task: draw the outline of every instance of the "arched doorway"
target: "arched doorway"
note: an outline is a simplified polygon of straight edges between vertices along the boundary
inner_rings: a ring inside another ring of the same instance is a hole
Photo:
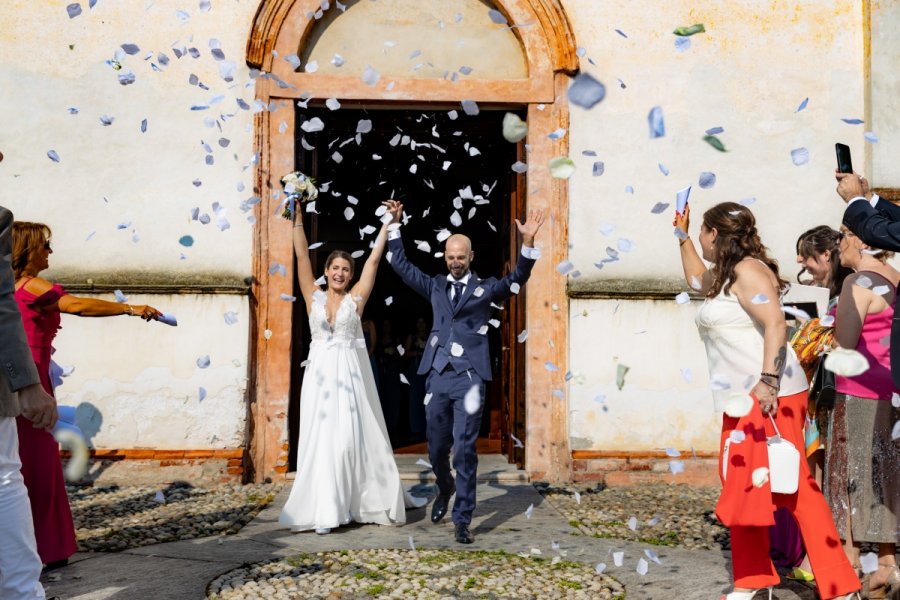
[[[506,392],[524,398],[525,413],[508,416],[519,425],[525,446],[519,449],[509,440],[508,454],[537,478],[568,479],[570,467],[566,405],[553,392],[565,387],[562,374],[544,368],[545,361],[566,365],[568,348],[568,306],[565,285],[553,268],[567,255],[568,188],[566,182],[549,177],[549,159],[568,153],[568,136],[551,140],[549,133],[568,126],[568,109],[565,98],[568,76],[578,70],[573,34],[558,0],[499,0],[493,3],[471,0],[471,4],[489,14],[496,28],[513,35],[523,58],[523,69],[503,71],[509,65],[494,65],[492,77],[441,77],[420,73],[413,75],[384,69],[386,76],[339,70],[340,58],[328,63],[315,59],[317,42],[328,48],[320,23],[328,13],[332,25],[342,18],[327,0],[263,0],[258,10],[248,44],[247,64],[265,73],[256,80],[256,96],[267,109],[256,114],[255,133],[258,156],[256,187],[262,201],[256,210],[257,224],[254,263],[254,319],[251,348],[250,449],[251,470],[257,480],[288,471],[287,421],[291,382],[291,344],[296,326],[292,305],[280,297],[292,293],[293,266],[290,231],[276,214],[271,199],[282,175],[295,169],[299,126],[294,108],[297,102],[333,100],[399,108],[433,104],[460,106],[464,100],[484,105],[521,107],[528,119],[528,173],[517,193],[520,208],[543,208],[551,214],[539,241],[543,254],[528,286],[527,306],[518,306],[529,335],[528,347],[508,367],[521,373],[508,382],[523,381],[525,389]],[[382,0],[364,5],[369,10],[397,11],[404,0]],[[296,73],[294,56],[305,65],[314,59],[320,68]],[[269,268],[275,262],[287,267],[287,277]],[[359,9],[359,2],[346,2],[346,14]],[[363,37],[362,24],[351,30]]]

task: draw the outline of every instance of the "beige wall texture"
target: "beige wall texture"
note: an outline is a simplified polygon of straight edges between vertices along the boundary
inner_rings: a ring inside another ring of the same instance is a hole
[[[97,448],[235,448],[245,442],[247,367],[250,316],[246,296],[140,295],[129,293],[129,283],[238,283],[250,274],[253,227],[239,206],[252,195],[252,110],[241,110],[237,97],[253,105],[254,91],[244,59],[246,37],[256,6],[250,2],[212,3],[212,10],[203,13],[196,2],[98,2],[92,10],[84,0],[80,17],[68,18],[65,1],[6,1],[0,9],[0,110],[4,116],[0,134],[0,202],[14,211],[18,219],[47,222],[54,231],[50,276],[83,285],[87,279],[121,286],[132,303],[149,303],[178,317],[178,328],[123,317],[92,319],[65,316],[56,343],[56,362],[76,369],[58,390],[59,403],[79,407],[79,421]],[[106,64],[123,44],[137,44],[139,52],[122,57],[120,72]],[[207,226],[190,219],[194,206],[212,218]],[[132,85],[121,86],[116,75],[131,70],[136,78]],[[223,231],[217,226],[216,201],[231,226]],[[176,58],[174,49],[196,48],[200,56]],[[226,82],[219,73],[222,67],[234,69],[233,82]],[[210,354],[210,368],[199,369],[196,360]],[[231,326],[225,323],[224,313],[233,311],[239,320]],[[190,248],[178,243],[186,234],[194,239]],[[222,49],[224,60],[214,58],[211,45]],[[193,74],[208,90],[189,83]],[[59,155],[58,164],[47,157],[51,149]],[[104,115],[114,119],[107,127],[100,123]],[[205,388],[207,397],[200,402],[200,386]]]
[[[799,232],[819,223],[839,224],[843,206],[834,194],[834,141],[849,143],[859,168],[869,164],[878,185],[900,185],[896,161],[897,107],[898,3],[894,1],[828,0],[817,2],[567,0],[563,2],[582,50],[581,68],[607,84],[607,99],[589,111],[573,106],[568,134],[577,171],[570,181],[569,225],[571,259],[582,275],[567,282],[574,291],[631,293],[631,298],[572,300],[569,399],[572,449],[715,449],[718,419],[712,410],[702,346],[692,322],[696,306],[676,306],[673,295],[684,288],[671,223],[676,190],[692,184],[691,203],[695,216],[719,201],[752,199],[762,236],[791,278],[795,275],[793,244]],[[6,0],[0,10],[0,152],[0,200],[22,219],[46,221],[54,228],[53,275],[74,280],[235,283],[250,273],[254,229],[241,207],[252,195],[254,110],[254,86],[243,56],[257,1],[212,1],[206,12],[195,1],[101,2],[69,20],[65,1]],[[59,393],[63,403],[96,405],[104,420],[94,443],[107,447],[230,447],[244,440],[249,309],[245,297],[148,295],[145,300],[179,315],[180,328],[111,319],[99,322],[67,317],[58,340],[58,362],[77,367]],[[323,73],[361,75],[365,62],[384,72],[434,77],[471,65],[472,76],[518,77],[525,64],[501,57],[515,56],[512,31],[488,39],[487,2],[396,2],[403,10],[367,0],[338,15],[333,5],[322,23],[331,23],[301,63],[315,60]],[[667,135],[651,140],[646,116],[653,106],[662,107]],[[672,29],[695,23],[707,27],[679,51]],[[122,59],[123,72],[106,64],[123,44],[136,44],[140,51]],[[701,138],[716,125],[728,152],[718,152]],[[619,251],[620,261],[595,268],[608,246]],[[617,363],[630,366],[622,391],[614,386]],[[673,300],[635,300],[635,294],[669,291]],[[697,178],[705,170],[717,175],[715,186],[700,190]],[[794,166],[791,150],[808,148],[809,163]],[[212,204],[217,202],[231,227],[220,231]],[[194,206],[212,218],[208,226],[190,219]],[[121,86],[116,76],[129,69],[136,76],[133,85]],[[865,6],[871,7],[871,62],[865,51],[870,35]],[[210,353],[211,368],[198,370],[196,359]],[[223,322],[226,310],[238,314],[238,325]],[[594,161],[604,162],[603,175],[592,175]],[[336,52],[347,61],[341,68],[330,62]],[[874,145],[863,138],[870,129],[880,138]],[[659,215],[650,212],[657,203],[671,204]],[[190,248],[178,243],[185,234],[194,238]],[[842,118],[867,120],[863,125],[845,124]],[[176,58],[175,48],[199,52]],[[421,44],[422,56],[408,58]],[[199,402],[200,385],[209,395]]]

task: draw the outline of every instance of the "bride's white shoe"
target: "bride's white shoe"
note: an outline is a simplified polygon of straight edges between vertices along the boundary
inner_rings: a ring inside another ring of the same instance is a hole
[[[424,497],[420,497],[414,496],[408,491],[404,490],[405,508],[409,509],[412,508],[419,508],[423,507],[428,503],[428,499]]]

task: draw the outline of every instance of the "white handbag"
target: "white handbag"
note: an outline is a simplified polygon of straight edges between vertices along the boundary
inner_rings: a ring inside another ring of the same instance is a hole
[[[800,453],[793,444],[782,438],[773,418],[769,416],[776,434],[771,437],[767,438],[767,450],[769,466],[769,482],[772,493],[787,494],[796,493],[799,485]],[[722,472],[723,480],[727,478],[728,459],[730,445],[732,441],[730,436],[725,442],[722,453]]]

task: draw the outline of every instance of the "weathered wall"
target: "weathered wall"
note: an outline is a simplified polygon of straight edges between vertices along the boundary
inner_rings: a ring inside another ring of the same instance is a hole
[[[96,448],[227,449],[241,447],[245,439],[249,315],[244,297],[234,295],[154,296],[131,294],[128,301],[133,304],[152,303],[177,315],[180,325],[173,327],[129,317],[93,319],[64,315],[54,358],[62,366],[74,366],[75,370],[56,391],[60,404],[75,406],[79,425]],[[226,326],[223,314],[231,311],[238,321]],[[196,360],[209,356],[209,367],[200,368]],[[201,399],[201,387],[206,395]]]
[[[607,83],[607,99],[589,112],[573,106],[568,134],[578,169],[570,184],[569,224],[570,257],[583,276],[569,281],[573,292],[621,294],[619,300],[580,298],[571,302],[569,418],[573,449],[714,449],[718,418],[712,413],[703,352],[693,324],[694,307],[638,298],[646,292],[674,294],[683,287],[669,208],[656,216],[649,211],[658,202],[673,203],[676,190],[693,183],[691,202],[695,215],[719,201],[753,198],[763,237],[790,276],[795,274],[793,247],[797,234],[816,223],[839,223],[842,206],[833,192],[834,141],[848,142],[860,166],[870,159],[877,185],[898,185],[896,99],[897,1],[872,1],[873,40],[871,125],[881,140],[874,148],[862,138],[869,125],[846,125],[840,118],[867,118],[865,52],[867,35],[862,0],[792,3],[658,1],[640,4],[623,0],[569,0],[564,3],[583,51],[582,68]],[[253,107],[254,90],[243,60],[247,33],[258,2],[213,2],[210,12],[173,0],[146,3],[102,2],[73,20],[65,14],[66,1],[6,0],[0,13],[0,105],[6,118],[0,131],[0,200],[22,219],[47,221],[54,229],[53,277],[78,282],[86,280],[153,284],[238,285],[250,272],[253,228],[240,204],[252,196],[253,110],[239,108],[238,97]],[[90,320],[66,317],[57,343],[59,363],[77,367],[59,393],[62,403],[96,405],[103,422],[93,439],[97,446],[228,447],[241,443],[244,435],[249,311],[246,296],[149,296],[145,300],[179,316],[179,329],[127,319]],[[124,42],[138,44],[140,51],[122,62],[137,76],[134,84],[122,87],[106,62]],[[678,53],[672,28],[702,21],[708,32],[690,38],[691,48]],[[646,113],[657,104],[665,111],[666,137],[649,139]],[[593,266],[623,237],[635,246],[601,271]],[[728,153],[719,153],[702,140],[705,129],[720,125]],[[616,360],[630,367],[622,392],[615,388]],[[809,148],[809,164],[794,166],[790,152],[797,147]],[[696,184],[702,170],[717,174],[716,186],[703,190]],[[231,228],[218,229],[212,203],[220,202]],[[194,206],[213,217],[207,226],[189,218]],[[341,45],[322,45],[321,69]],[[176,57],[173,48],[197,48],[200,58]],[[234,81],[224,82],[219,69],[234,61]],[[211,39],[217,39],[226,60],[211,56]],[[208,353],[212,367],[198,371],[195,360]],[[590,171],[594,161],[604,161],[605,172],[596,178]],[[239,314],[236,326],[224,323],[225,310]],[[496,64],[496,73],[514,72],[522,66]],[[367,36],[383,46],[386,28]],[[603,222],[616,227],[608,236],[599,232]],[[194,237],[190,248],[178,243],[184,234]],[[437,63],[420,74],[442,75]],[[104,114],[116,118],[108,127],[98,121]],[[46,158],[49,149],[59,153],[58,164]],[[200,385],[209,393],[202,403],[196,395]],[[193,73],[208,89],[189,83]],[[691,369],[692,381],[683,379],[682,368]]]
[[[0,134],[0,203],[13,209],[18,219],[47,222],[54,230],[50,277],[82,285],[89,279],[121,287],[134,303],[148,303],[178,316],[178,328],[128,318],[88,319],[66,316],[56,342],[56,361],[76,368],[58,391],[60,403],[79,406],[79,421],[97,448],[235,448],[245,443],[249,309],[246,295],[141,295],[129,293],[129,284],[239,286],[251,271],[252,226],[239,204],[252,195],[252,111],[238,108],[236,97],[253,104],[254,92],[242,57],[255,2],[217,3],[206,14],[193,4],[166,0],[148,3],[101,2],[72,20],[66,14],[67,1],[8,1],[0,11],[0,104],[4,118]],[[226,60],[235,63],[234,82],[224,82],[210,46],[211,38],[219,40]],[[123,43],[135,43],[141,51],[124,59],[122,72],[105,64]],[[231,228],[220,230],[212,204],[220,202]],[[197,48],[200,58],[176,57],[173,47]],[[208,226],[190,219],[193,207],[212,216]],[[127,69],[136,75],[134,84],[121,86],[116,76]],[[210,354],[212,365],[198,370],[196,358]],[[225,324],[225,311],[237,313],[237,324]],[[195,241],[189,248],[178,242],[187,234]],[[193,73],[209,90],[188,82]],[[46,157],[49,149],[59,154],[58,164]],[[191,13],[184,23],[176,12],[183,9]],[[110,126],[100,124],[103,115],[115,118]],[[201,403],[197,397],[201,385],[208,395]],[[168,56],[169,65],[161,64],[160,52]]]
[[[814,224],[839,225],[843,206],[834,191],[834,141],[846,141],[863,167],[864,126],[843,124],[841,118],[864,118],[863,17],[861,2],[839,1],[808,3],[780,2],[657,2],[636,11],[634,2],[565,2],[584,53],[582,68],[607,83],[607,98],[590,112],[573,106],[570,129],[572,154],[579,168],[570,182],[570,258],[583,275],[570,281],[570,289],[582,292],[613,291],[626,294],[621,300],[572,300],[570,370],[584,375],[584,384],[570,383],[570,428],[573,450],[651,450],[666,447],[716,451],[719,419],[713,412],[704,350],[692,321],[698,305],[678,306],[674,294],[685,288],[672,223],[676,190],[692,184],[693,234],[697,232],[702,212],[718,202],[753,198],[761,235],[791,280],[796,276],[794,245],[797,235]],[[679,53],[673,28],[703,22],[707,32],[690,37],[691,48]],[[651,107],[664,109],[666,137],[650,139],[647,117]],[[702,140],[708,127],[724,127],[719,137],[729,152],[719,152]],[[615,388],[616,359],[630,367],[622,392]],[[628,300],[628,295],[664,291],[670,294],[666,301]],[[618,248],[621,260],[598,269],[592,264],[607,256],[606,247]],[[794,166],[790,151],[800,146],[809,149],[809,164]],[[703,170],[717,174],[715,186],[701,190],[697,180]],[[603,175],[592,176],[593,161],[604,161]],[[633,250],[625,252],[618,245],[620,237],[634,242]],[[657,202],[672,204],[660,214],[650,214]],[[594,397],[606,393],[606,413]],[[604,223],[616,226],[613,234],[600,233]],[[680,370],[689,367],[693,380],[687,383]],[[585,149],[598,152],[596,158],[580,156]],[[796,112],[803,98],[809,98],[808,107]]]
[[[897,34],[900,23],[900,0],[873,0],[871,4],[871,118],[865,128],[875,134],[878,141],[871,145],[872,167],[870,176],[875,186],[900,188],[900,163],[897,159],[900,154],[900,138],[897,134],[900,129],[900,41]]]

